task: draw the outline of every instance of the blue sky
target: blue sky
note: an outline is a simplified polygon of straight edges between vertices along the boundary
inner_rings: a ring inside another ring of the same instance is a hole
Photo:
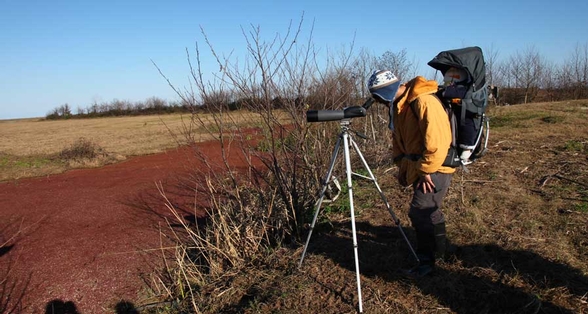
[[[588,43],[588,0],[562,0],[558,2],[540,0],[498,1],[346,1],[305,1],[239,1],[235,0],[215,1],[62,1],[0,0],[0,119],[44,116],[54,108],[67,103],[73,108],[85,108],[94,102],[109,102],[113,99],[139,101],[155,96],[172,101],[178,98],[157,71],[151,60],[179,87],[189,86],[189,71],[186,59],[186,47],[193,53],[196,41],[202,50],[207,50],[199,27],[204,30],[217,51],[228,54],[232,51],[237,56],[244,55],[244,39],[240,27],[259,26],[267,41],[276,33],[284,34],[290,21],[298,22],[304,13],[303,35],[308,35],[314,20],[314,45],[335,50],[348,46],[355,39],[355,49],[365,47],[377,56],[388,50],[396,52],[405,49],[423,71],[429,71],[426,63],[440,51],[474,45],[485,49],[494,48],[502,59],[533,46],[548,60],[557,63],[568,57],[576,45]],[[203,53],[204,71],[215,71],[214,61],[209,54]]]

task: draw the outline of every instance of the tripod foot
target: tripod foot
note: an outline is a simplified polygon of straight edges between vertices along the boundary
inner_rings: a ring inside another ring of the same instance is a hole
[[[405,270],[404,273],[407,276],[413,278],[421,278],[423,277],[432,275],[434,273],[435,267],[433,264],[420,264],[408,270]]]

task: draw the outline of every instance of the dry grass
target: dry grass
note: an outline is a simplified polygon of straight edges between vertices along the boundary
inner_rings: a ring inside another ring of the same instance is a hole
[[[121,117],[48,121],[40,119],[0,120],[0,181],[60,173],[72,168],[96,167],[123,160],[130,156],[158,153],[188,143],[183,134],[189,132],[192,136],[189,140],[197,142],[213,139],[215,128],[205,130],[201,125],[213,125],[214,121],[209,114],[199,113],[194,116],[177,114],[153,116]],[[64,160],[58,156],[82,138],[103,151],[97,158],[73,159]],[[254,115],[244,111],[230,112],[227,117],[238,127],[254,127],[255,123]],[[193,122],[194,118],[199,119],[198,123]]]
[[[490,109],[491,125],[490,151],[484,158],[469,166],[470,172],[458,171],[444,205],[450,238],[460,249],[456,259],[440,264],[434,276],[417,280],[406,278],[399,270],[415,265],[408,250],[371,184],[360,181],[354,187],[364,310],[370,313],[588,313],[588,219],[588,101],[567,102],[523,105]],[[222,281],[190,281],[193,295],[184,300],[190,304],[180,302],[156,313],[180,313],[187,310],[206,313],[356,313],[357,301],[351,233],[345,194],[329,207],[342,210],[325,211],[326,219],[320,220],[310,245],[310,249],[302,269],[295,267],[301,252],[301,243],[261,253],[254,264],[226,270]],[[408,225],[407,211],[410,192],[399,187],[394,178],[391,163],[384,163],[373,169],[410,238],[414,237],[414,232]],[[229,217],[233,226],[252,226],[251,221],[240,218],[237,212]],[[196,265],[181,264],[177,271],[193,270]],[[212,229],[212,239],[219,238],[221,226]],[[183,299],[177,294],[172,294],[176,301]],[[180,264],[188,261],[181,257]]]
[[[155,116],[63,120],[59,121],[47,121],[35,119],[0,121],[0,134],[4,135],[0,144],[0,181],[60,173],[72,168],[97,167],[113,162],[124,160],[127,156],[147,154],[161,152],[177,145],[168,129],[178,132],[182,125],[182,118],[179,114],[159,117]],[[63,160],[60,155],[82,138],[83,138],[103,152],[96,158],[67,158]]]
[[[75,119],[55,121],[35,120],[22,120],[0,121],[0,133],[5,135],[0,144],[0,152],[11,155],[18,156],[49,155],[58,153],[65,147],[80,138],[85,138],[95,143],[109,152],[126,156],[139,155],[161,152],[176,145],[168,129],[178,132],[182,129],[184,123],[189,123],[189,116],[173,115],[156,116],[122,117],[85,119]]]

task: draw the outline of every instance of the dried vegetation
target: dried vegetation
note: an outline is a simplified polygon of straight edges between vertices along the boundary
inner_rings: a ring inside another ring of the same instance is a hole
[[[368,313],[587,313],[588,271],[585,262],[588,257],[588,185],[588,139],[587,100],[490,108],[492,134],[489,154],[464,170],[457,171],[445,206],[450,237],[459,250],[455,258],[439,266],[434,276],[417,280],[406,278],[400,271],[414,264],[409,251],[371,183],[358,180],[354,188],[364,308]],[[166,302],[150,309],[158,313],[198,312],[203,313],[352,313],[357,311],[357,296],[348,203],[346,193],[325,209],[309,246],[309,255],[299,270],[297,265],[303,244],[300,237],[287,237],[283,234],[288,228],[288,215],[273,185],[263,185],[263,189],[249,185],[249,176],[229,192],[210,182],[204,184],[217,199],[207,210],[208,215],[189,225],[181,215],[169,222],[185,222],[176,234],[179,248],[155,288]],[[410,238],[414,236],[406,215],[409,192],[398,186],[393,175],[395,168],[384,158],[373,170]],[[368,143],[360,140],[361,149],[372,153]],[[266,203],[257,194],[261,189],[267,193]],[[171,201],[168,209],[176,213]],[[352,162],[358,167],[356,155]]]
[[[364,77],[350,75],[348,67],[362,65],[349,59],[325,72],[312,68],[314,61],[288,57],[293,51],[307,58],[314,55],[312,48],[301,52],[289,46],[297,40],[276,38],[268,43],[261,40],[258,28],[246,33],[252,60],[244,70],[217,56],[223,84],[212,88],[204,83],[198,67],[191,69],[199,95],[179,93],[185,102],[202,98],[214,117],[214,127],[205,129],[219,141],[222,155],[212,160],[194,144],[194,154],[203,165],[181,185],[194,195],[194,208],[179,208],[162,187],[161,193],[172,216],[167,218],[168,228],[161,233],[175,244],[175,250],[163,253],[167,266],[153,281],[152,292],[160,301],[142,305],[157,313],[355,313],[358,305],[349,213],[350,204],[346,193],[325,207],[310,243],[309,254],[301,268],[297,267],[315,199],[325,175],[339,129],[337,121],[313,124],[303,121],[306,109],[340,109],[342,105],[362,104]],[[456,174],[452,187],[444,205],[450,238],[459,249],[454,259],[440,265],[433,276],[417,280],[406,278],[400,270],[413,266],[414,261],[392,220],[370,183],[359,180],[354,188],[364,310],[373,313],[582,313],[588,311],[587,227],[588,223],[586,179],[588,133],[586,101],[576,101],[490,108],[491,128],[490,152],[481,160]],[[385,111],[374,105],[367,117],[353,119],[352,129],[367,134],[365,141],[357,136],[360,147],[413,242],[414,235],[406,215],[410,193],[395,183]],[[227,128],[224,105],[235,97],[247,100],[242,103],[256,116],[257,126],[248,130]],[[290,120],[286,124],[275,117],[275,99],[279,99]],[[246,167],[237,169],[230,165],[236,155],[247,163]],[[335,176],[344,177],[342,165],[337,163]],[[191,121],[198,128],[201,124],[197,114]],[[361,167],[358,158],[353,156],[353,167]]]

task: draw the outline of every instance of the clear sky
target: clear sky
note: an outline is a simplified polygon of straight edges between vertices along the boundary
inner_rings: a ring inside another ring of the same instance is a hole
[[[405,49],[423,71],[428,69],[426,63],[440,51],[474,45],[487,49],[491,47],[499,53],[499,58],[507,58],[532,46],[548,60],[557,63],[568,57],[577,44],[588,44],[588,0],[570,0],[550,1],[542,0],[450,1],[387,1],[311,0],[283,1],[279,0],[169,1],[130,1],[0,0],[0,119],[42,117],[58,106],[68,103],[74,110],[78,107],[86,108],[93,102],[110,102],[114,100],[142,101],[153,96],[172,101],[178,98],[160,75],[151,60],[179,87],[189,86],[189,70],[186,59],[186,47],[193,53],[196,41],[202,50],[207,50],[199,27],[204,29],[216,51],[244,56],[244,40],[241,27],[259,26],[268,41],[276,33],[284,34],[290,21],[298,22],[304,13],[303,34],[308,35],[314,20],[314,46],[336,50],[349,45],[355,39],[355,48],[367,48],[376,56],[388,50],[395,52]],[[218,70],[209,54],[202,54],[206,72]]]

